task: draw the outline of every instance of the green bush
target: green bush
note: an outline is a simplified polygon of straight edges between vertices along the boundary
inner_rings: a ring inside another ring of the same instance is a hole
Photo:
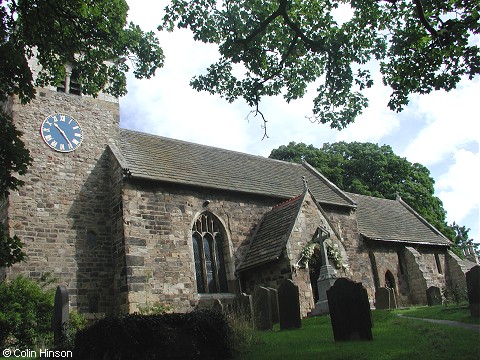
[[[140,307],[138,312],[142,315],[159,315],[170,312],[173,310],[173,306],[169,304],[165,304],[160,302],[156,302],[151,305],[142,307]]]
[[[53,312],[54,293],[53,290],[47,290],[43,289],[40,283],[20,275],[12,279],[0,283],[0,348],[15,347],[22,349],[31,348],[35,348],[40,345],[44,346],[51,344],[52,340],[51,324]]]
[[[204,309],[184,314],[174,313],[151,315],[132,314],[105,318],[100,320],[84,330],[78,332],[75,340],[74,357],[78,359],[120,359],[124,360],[135,359],[224,359],[232,357],[232,331],[224,315],[210,310]]]
[[[463,302],[468,302],[468,295],[466,287],[461,287],[457,284],[453,287],[449,286],[451,287],[442,288],[442,299],[444,304],[447,305],[453,302],[454,303],[458,305],[459,304]]]

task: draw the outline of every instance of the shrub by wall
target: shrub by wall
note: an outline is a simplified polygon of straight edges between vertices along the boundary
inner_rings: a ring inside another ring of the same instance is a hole
[[[203,309],[183,314],[175,313],[158,315],[148,315],[132,314],[106,318],[77,333],[74,351],[74,358],[83,360],[92,359],[120,359],[124,360],[138,359],[225,359],[232,356],[233,337],[232,332],[224,315],[207,309]]]
[[[20,275],[12,279],[0,283],[0,348],[14,347],[24,349],[32,349],[40,345],[47,346],[51,344],[52,338],[51,325],[53,310],[54,294],[53,290],[46,290],[37,282]]]

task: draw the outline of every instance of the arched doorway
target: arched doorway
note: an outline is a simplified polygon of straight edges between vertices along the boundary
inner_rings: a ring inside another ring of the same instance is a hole
[[[390,270],[387,270],[386,274],[385,272],[385,287],[392,289],[396,289],[395,279],[391,271]]]
[[[316,247],[315,246],[314,251],[314,252],[309,263],[309,273],[311,286],[314,299],[314,302],[317,303],[319,299],[318,290],[318,286],[317,282],[320,274],[320,269],[323,264],[322,263],[320,249]]]

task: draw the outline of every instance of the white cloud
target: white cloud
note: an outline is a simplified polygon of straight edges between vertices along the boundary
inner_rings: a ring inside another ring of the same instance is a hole
[[[462,82],[458,88],[449,92],[441,91],[418,97],[412,103],[412,107],[416,108],[419,115],[425,116],[427,124],[417,135],[415,139],[410,143],[405,151],[405,155],[410,161],[422,163],[427,166],[435,164],[452,155],[460,147],[473,141],[478,142],[480,138],[480,124],[479,105],[480,83],[478,78],[474,80]]]
[[[349,142],[353,141],[378,143],[382,137],[389,135],[396,130],[400,126],[399,117],[387,107],[389,96],[391,91],[382,84],[381,76],[378,72],[374,78],[376,84],[364,93],[369,100],[369,106],[355,122],[342,131],[337,133],[336,141],[344,141]]]
[[[480,176],[480,153],[475,153],[465,150],[457,150],[454,155],[455,163],[449,168],[447,172],[440,176],[436,183],[436,189],[444,204],[444,208],[447,209],[447,220],[449,224],[455,221],[462,225],[468,215],[478,216],[480,200],[480,189],[478,186],[478,180]],[[479,240],[477,235],[475,239]]]

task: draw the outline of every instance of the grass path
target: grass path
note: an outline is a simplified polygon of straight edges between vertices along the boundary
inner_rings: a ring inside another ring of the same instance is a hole
[[[388,311],[372,311],[374,326],[372,330],[374,341],[334,342],[330,320],[328,316],[305,319],[302,323],[302,328],[297,330],[280,331],[277,326],[273,331],[260,333],[259,341],[237,359],[246,360],[260,360],[292,358],[297,359],[304,359],[381,360],[399,359],[446,360],[456,359],[469,360],[480,360],[480,337],[478,333],[469,330],[398,317],[396,313]]]

